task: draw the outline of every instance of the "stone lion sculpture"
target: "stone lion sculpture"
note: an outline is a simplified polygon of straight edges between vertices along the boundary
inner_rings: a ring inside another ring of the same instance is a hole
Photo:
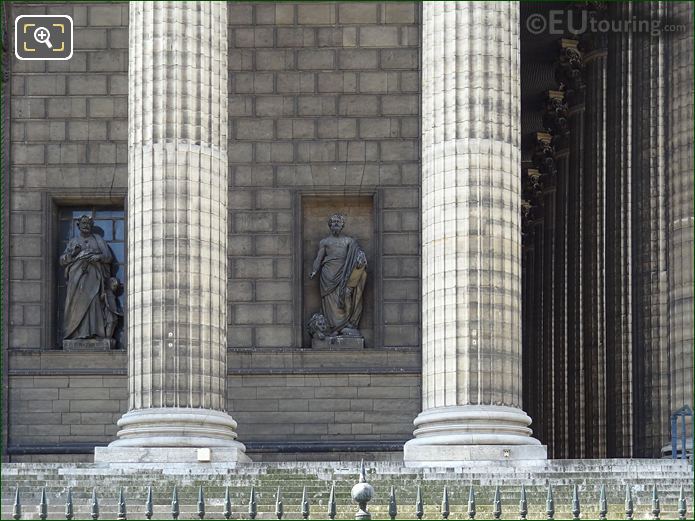
[[[311,317],[308,322],[307,327],[309,333],[311,337],[320,340],[325,340],[329,328],[326,318],[322,313],[316,312]]]

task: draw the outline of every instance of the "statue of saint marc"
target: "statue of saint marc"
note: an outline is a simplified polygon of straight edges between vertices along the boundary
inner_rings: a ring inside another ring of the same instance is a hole
[[[367,276],[366,270],[367,264],[366,255],[354,238],[341,235],[345,222],[345,216],[337,213],[328,218],[330,235],[320,241],[318,250],[310,276],[311,280],[320,273],[319,280],[323,314],[328,325],[328,335],[362,337],[358,328],[363,309],[363,294]]]

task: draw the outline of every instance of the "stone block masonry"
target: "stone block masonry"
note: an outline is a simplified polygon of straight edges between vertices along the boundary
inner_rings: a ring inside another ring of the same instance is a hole
[[[33,14],[68,14],[74,21],[75,47],[73,57],[66,61],[18,61],[12,52],[11,105],[11,147],[9,239],[9,291],[10,325],[8,343],[11,349],[52,349],[56,343],[51,299],[58,252],[51,238],[52,212],[56,203],[70,196],[75,204],[92,204],[96,201],[122,203],[126,191],[127,159],[126,127],[127,123],[128,2],[118,2],[107,5],[102,3],[83,3],[47,4],[17,3],[12,5],[12,15]]]
[[[293,328],[302,327],[288,312],[303,284],[294,269],[294,242],[302,233],[294,216],[296,201],[294,194],[372,194],[382,188],[384,196],[378,220],[383,222],[381,257],[382,272],[369,275],[384,280],[380,313],[387,316],[380,337],[385,346],[419,346],[419,340],[419,179],[419,9],[416,3],[235,3],[229,5],[230,236],[229,347],[297,347]]]
[[[351,3],[257,3],[229,2],[228,192],[227,342],[230,352],[247,350],[252,361],[243,374],[230,373],[226,407],[241,414],[240,435],[251,441],[284,439],[270,413],[300,414],[290,424],[296,438],[306,441],[324,439],[405,440],[412,429],[411,421],[419,406],[418,378],[420,333],[419,162],[419,7],[415,2]],[[117,429],[113,420],[126,412],[126,353],[56,353],[55,293],[57,222],[54,211],[63,205],[94,203],[125,204],[127,186],[129,2],[108,3],[13,3],[12,14],[70,14],[75,23],[75,54],[66,62],[19,62],[12,56],[11,99],[12,166],[10,204],[8,364],[12,394],[9,410],[9,446],[103,444],[113,440]],[[296,211],[298,196],[325,193],[373,197],[375,226],[380,226],[380,272],[370,275],[382,283],[378,313],[381,318],[380,341],[354,358],[338,359],[329,351],[320,376],[311,373],[309,352],[294,360],[283,376],[264,374],[269,364],[249,354],[261,349],[278,358],[298,346],[293,301],[302,284],[295,271],[295,244],[300,232]],[[402,406],[402,415],[378,421],[380,403]],[[41,427],[41,415],[46,414],[55,430]],[[294,387],[308,395],[316,385],[315,396],[293,397]],[[344,381],[332,396],[329,381]],[[359,372],[371,382],[367,385],[354,380]],[[405,375],[384,374],[384,370],[406,371]],[[237,388],[238,381],[247,381],[248,390]],[[252,421],[253,407],[258,407],[259,417]]]

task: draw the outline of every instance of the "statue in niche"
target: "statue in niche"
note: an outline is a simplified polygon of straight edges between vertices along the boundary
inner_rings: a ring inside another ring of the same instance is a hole
[[[93,233],[93,219],[87,215],[82,215],[75,224],[79,229],[79,235],[70,240],[60,260],[60,265],[64,267],[67,284],[64,314],[64,339],[112,339],[119,318],[122,314],[117,305],[116,295],[120,287],[119,281],[112,276],[114,257],[108,245],[102,237]]]
[[[325,331],[321,331],[315,327],[319,320],[316,313],[312,318],[314,325],[309,327],[312,338],[331,337],[344,337],[363,338],[358,328],[363,309],[363,294],[367,277],[367,262],[366,255],[354,238],[341,235],[347,218],[341,214],[332,214],[328,220],[330,235],[320,241],[318,250],[310,276],[311,280],[319,274],[322,309],[321,314],[326,324]]]

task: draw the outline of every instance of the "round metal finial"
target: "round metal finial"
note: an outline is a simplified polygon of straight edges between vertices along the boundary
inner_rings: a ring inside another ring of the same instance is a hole
[[[367,508],[367,503],[373,498],[374,490],[372,486],[367,482],[364,462],[362,459],[360,467],[359,482],[351,489],[351,495],[354,501],[358,503],[359,509],[354,519],[361,520],[371,520],[371,515]]]

